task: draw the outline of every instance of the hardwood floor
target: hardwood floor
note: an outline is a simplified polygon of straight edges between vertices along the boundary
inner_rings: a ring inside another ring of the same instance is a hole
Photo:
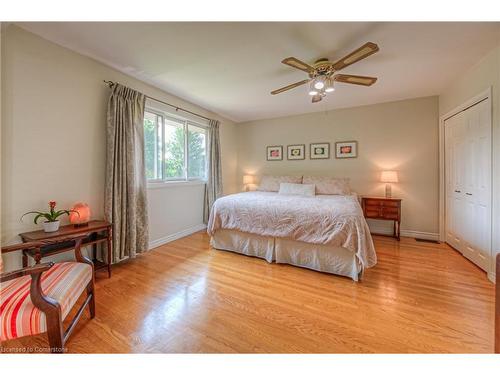
[[[445,352],[493,352],[494,324],[494,285],[488,281],[485,274],[448,246],[418,242],[409,238],[402,238],[401,242],[385,237],[374,237],[379,261],[376,267],[366,271],[362,282],[356,283],[349,279],[285,265],[269,264],[265,260],[209,249],[207,233],[199,232],[156,249],[132,261],[114,266],[112,279],[107,279],[103,273],[98,277],[96,287],[97,317],[91,321],[87,311],[67,344],[70,353],[156,352],[323,353],[379,352],[388,353]],[[4,347],[47,346],[45,335],[6,342]]]

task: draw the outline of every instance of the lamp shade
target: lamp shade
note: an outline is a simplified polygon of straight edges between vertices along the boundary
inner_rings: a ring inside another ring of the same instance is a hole
[[[90,210],[89,206],[85,203],[79,202],[80,203],[76,203],[72,208],[72,211],[70,212],[69,219],[71,224],[79,225],[88,223],[90,219]]]
[[[254,176],[252,175],[244,175],[243,178],[243,184],[247,185],[248,184],[254,184]]]
[[[397,171],[382,171],[380,180],[381,182],[392,183],[397,183],[398,181],[398,176]]]

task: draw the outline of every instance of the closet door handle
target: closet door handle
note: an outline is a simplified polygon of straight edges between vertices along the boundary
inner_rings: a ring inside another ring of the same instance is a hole
[[[455,193],[461,193],[461,191],[459,190],[455,190]]]
[[[466,193],[466,195],[472,196],[472,193]]]

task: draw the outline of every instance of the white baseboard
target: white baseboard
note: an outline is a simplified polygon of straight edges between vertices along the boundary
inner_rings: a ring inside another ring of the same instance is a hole
[[[439,234],[437,233],[416,231],[410,230],[401,229],[400,233],[402,237],[407,237],[423,239],[439,241]],[[379,222],[369,220],[368,223],[372,234],[393,235],[393,229],[392,224],[388,223]]]
[[[423,239],[437,241],[439,241],[439,234],[437,233],[425,232],[406,230],[401,230],[401,236],[408,237]]]
[[[149,242],[149,248],[150,250],[157,247],[181,238],[192,234],[199,231],[206,229],[206,225],[204,224],[201,224],[194,226],[173,234],[171,234],[162,238],[155,240]]]
[[[206,224],[200,224],[181,231],[161,238],[156,240],[150,241],[149,246],[149,250],[154,248],[178,239],[189,235],[202,230],[206,229]],[[408,230],[401,230],[401,236],[408,237],[425,239],[432,240],[439,240],[439,234],[437,233],[424,232]],[[393,235],[392,227],[383,226],[374,224],[374,222],[370,222],[370,228],[373,234]]]
[[[494,272],[487,272],[487,276],[490,281],[495,284],[496,282],[496,273]]]

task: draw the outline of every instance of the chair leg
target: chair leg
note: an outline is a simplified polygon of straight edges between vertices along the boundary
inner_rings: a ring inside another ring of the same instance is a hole
[[[94,284],[94,280],[93,280],[88,284],[87,289],[87,295],[91,295],[91,298],[88,305],[91,319],[93,319],[95,316],[95,299]]]
[[[57,314],[46,314],[47,324],[47,331],[49,344],[51,353],[64,353],[64,339],[63,326],[61,316],[58,312]]]

